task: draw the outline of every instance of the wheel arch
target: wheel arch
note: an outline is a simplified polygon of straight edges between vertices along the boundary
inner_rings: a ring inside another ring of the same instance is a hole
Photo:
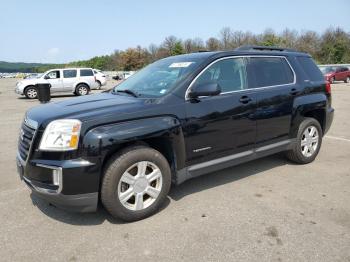
[[[170,116],[161,116],[163,117],[158,117],[136,120],[97,127],[88,131],[84,138],[83,144],[85,148],[90,148],[89,153],[88,154],[96,156],[100,159],[101,171],[102,173],[110,159],[127,147],[143,145],[150,147],[160,152],[167,160],[172,172],[172,180],[176,179],[175,172],[185,166],[185,144],[181,126],[179,121],[177,118]]]
[[[290,136],[294,138],[297,133],[299,126],[305,117],[310,117],[315,119],[319,122],[323,132],[325,134],[326,124],[327,99],[325,94],[319,93],[321,94],[315,94],[299,97],[295,99],[293,107],[293,111],[291,125]]]
[[[83,85],[87,86],[90,91],[91,89],[90,85],[86,82],[80,82],[82,81],[79,82],[75,85],[74,90],[76,90],[79,85]]]

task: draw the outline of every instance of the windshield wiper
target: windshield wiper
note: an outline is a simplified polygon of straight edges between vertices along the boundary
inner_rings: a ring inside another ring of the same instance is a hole
[[[125,93],[131,95],[135,97],[136,97],[140,96],[135,92],[131,90],[127,89],[123,90],[116,90],[116,92],[120,92]]]

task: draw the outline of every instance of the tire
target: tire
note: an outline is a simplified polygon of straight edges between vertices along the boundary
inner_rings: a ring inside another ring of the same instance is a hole
[[[107,162],[101,187],[101,200],[105,208],[112,216],[129,222],[143,219],[157,212],[166,198],[171,186],[171,171],[168,163],[164,156],[156,150],[145,146],[137,146],[124,149],[113,157]],[[154,174],[151,179],[150,174]],[[148,195],[148,192],[153,194]]]
[[[97,81],[98,86],[97,87],[96,89],[99,90],[101,89],[102,85],[100,81]]]
[[[335,77],[333,77],[330,79],[330,83],[333,84],[335,83]]]
[[[85,84],[79,84],[76,88],[75,93],[76,95],[81,96],[88,95],[90,91],[90,88]]]
[[[286,157],[290,160],[296,163],[301,164],[306,164],[312,162],[317,156],[321,146],[322,142],[322,137],[323,135],[321,127],[319,123],[316,119],[312,118],[304,118],[304,119],[299,126],[297,137],[292,149],[286,152]],[[305,133],[308,132],[309,136],[313,129],[314,127],[316,130],[315,136],[310,136],[306,139]]]
[[[350,77],[348,76],[344,81],[345,83],[349,83],[350,81]]]
[[[36,99],[38,97],[38,93],[35,87],[34,86],[30,86],[26,88],[24,93],[27,98],[30,99]]]

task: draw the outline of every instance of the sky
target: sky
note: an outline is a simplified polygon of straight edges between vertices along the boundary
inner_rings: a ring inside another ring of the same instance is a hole
[[[128,1],[108,0],[61,0],[57,1],[45,0],[0,0],[0,61],[21,62],[61,63],[79,60],[88,59],[94,56],[110,54],[115,50],[121,50],[139,45],[147,47],[152,43],[159,44],[169,35],[173,35],[182,39],[199,37],[205,39],[213,36],[218,38],[221,28],[228,26],[235,30],[250,31],[254,33],[262,33],[267,27],[279,32],[286,28],[298,30],[313,30],[320,33],[329,27],[340,27],[350,33],[350,0],[344,0],[288,0],[251,0],[247,1],[221,0],[178,0],[174,1],[158,0],[132,0]]]

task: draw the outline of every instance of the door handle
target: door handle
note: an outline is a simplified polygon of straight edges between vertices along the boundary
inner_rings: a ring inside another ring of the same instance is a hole
[[[251,101],[253,100],[249,97],[247,96],[242,96],[239,100],[242,104],[246,104],[250,102]]]
[[[298,94],[299,92],[296,88],[292,88],[290,92],[291,95],[294,96]]]

